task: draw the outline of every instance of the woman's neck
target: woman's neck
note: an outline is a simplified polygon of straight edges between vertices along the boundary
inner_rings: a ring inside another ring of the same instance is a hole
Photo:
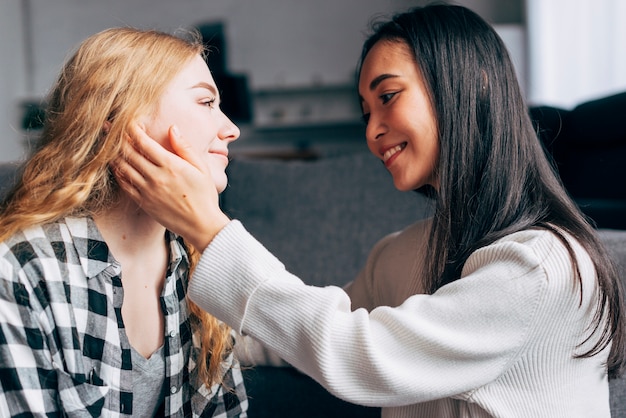
[[[120,198],[118,204],[94,216],[94,220],[108,247],[115,259],[125,267],[131,268],[133,265],[150,260],[157,262],[161,265],[165,264],[168,255],[164,235],[166,229],[148,215],[136,204],[124,194]]]
[[[113,256],[121,265],[122,274],[121,278],[124,291],[124,298],[122,306],[122,314],[125,331],[131,345],[147,359],[159,347],[163,344],[164,320],[159,300],[161,295],[169,262],[169,248],[164,237],[165,229],[136,205],[131,199],[123,195],[116,206],[94,216],[94,220]]]

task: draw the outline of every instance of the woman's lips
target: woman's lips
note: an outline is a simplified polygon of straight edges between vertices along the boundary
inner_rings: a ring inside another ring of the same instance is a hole
[[[406,148],[407,144],[408,143],[404,142],[402,143],[386,149],[382,155],[382,159],[385,165],[385,166],[389,167],[404,148]]]
[[[210,154],[211,155],[215,157],[224,161],[226,165],[227,165],[229,161],[227,153],[215,151],[211,151]]]

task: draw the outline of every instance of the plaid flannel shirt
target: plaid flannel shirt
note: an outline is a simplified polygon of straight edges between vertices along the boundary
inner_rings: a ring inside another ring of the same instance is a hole
[[[0,416],[64,416],[73,417],[94,416],[115,417],[132,416],[133,401],[131,348],[124,329],[121,312],[123,297],[121,265],[113,258],[91,217],[66,218],[54,223],[30,228],[0,244]],[[163,414],[168,417],[246,417],[247,399],[240,369],[232,354],[224,361],[224,384],[209,388],[198,383],[195,360],[200,352],[191,331],[186,295],[188,279],[188,258],[179,238],[168,232],[170,262],[161,299],[165,320],[165,340],[164,344],[166,393]]]

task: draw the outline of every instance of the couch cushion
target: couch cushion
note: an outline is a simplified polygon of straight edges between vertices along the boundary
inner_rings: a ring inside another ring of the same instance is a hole
[[[582,103],[571,110],[567,110],[546,106],[533,107],[529,109],[531,117],[546,148],[553,156],[565,187],[585,213],[594,220],[599,228],[615,228],[626,229],[626,184],[622,179],[626,178],[626,126],[623,122],[623,116],[626,112],[626,92]]]
[[[623,121],[624,115],[626,111],[626,92],[624,92],[582,103],[580,104],[567,114],[566,128],[566,133],[571,144],[576,145],[596,147],[607,146],[613,144],[626,144],[626,126]]]
[[[622,377],[622,378],[610,381],[610,396],[611,418],[626,418],[626,378]]]
[[[598,230],[599,234],[609,253],[615,262],[617,266],[620,277],[622,281],[622,287],[626,289],[626,231],[622,230],[610,230]],[[626,418],[626,376],[610,381],[610,392],[611,416],[614,418]]]
[[[578,198],[597,198],[626,200],[626,185],[623,180],[626,176],[626,166],[623,162],[626,158],[626,125],[623,120],[626,109],[626,92],[580,104],[566,115],[564,138],[556,152],[561,160],[563,169],[561,173],[564,181],[571,194]]]

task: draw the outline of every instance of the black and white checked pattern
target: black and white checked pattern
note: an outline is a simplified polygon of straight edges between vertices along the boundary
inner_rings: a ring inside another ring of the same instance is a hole
[[[124,330],[121,312],[123,293],[120,264],[112,257],[92,218],[64,218],[48,225],[29,228],[0,243],[0,416],[26,417],[53,416],[92,416],[115,417],[132,416],[133,383],[130,345]],[[232,355],[224,363],[224,384],[208,388],[198,383],[195,365],[199,350],[192,337],[185,296],[188,282],[188,259],[180,238],[167,232],[170,249],[170,262],[161,299],[165,320],[165,361],[166,367],[164,417],[246,417],[247,401],[241,372]]]

